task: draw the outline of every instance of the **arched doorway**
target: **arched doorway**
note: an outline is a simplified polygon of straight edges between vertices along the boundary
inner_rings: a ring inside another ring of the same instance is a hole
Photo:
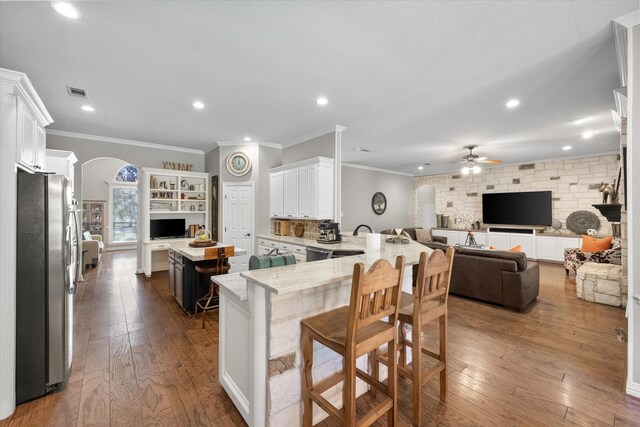
[[[137,243],[138,205],[137,185],[138,181],[138,171],[136,166],[122,159],[107,157],[102,157],[87,161],[82,166],[82,180],[83,231],[91,228],[91,234],[101,234],[106,250],[134,249]]]

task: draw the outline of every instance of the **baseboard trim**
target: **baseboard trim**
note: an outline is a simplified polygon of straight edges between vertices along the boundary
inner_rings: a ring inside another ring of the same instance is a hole
[[[627,381],[626,389],[626,393],[637,398],[640,398],[640,383],[636,383],[632,381]]]

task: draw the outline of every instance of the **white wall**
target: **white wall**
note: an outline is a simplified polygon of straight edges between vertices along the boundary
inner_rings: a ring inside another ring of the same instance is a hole
[[[318,157],[336,158],[335,148],[336,132],[331,132],[291,146],[287,147],[282,150],[282,166],[311,158]]]
[[[98,200],[107,201],[109,188],[107,183],[112,181],[119,170],[129,163],[123,160],[112,158],[100,158],[89,161],[82,166],[82,173],[84,178],[82,200]]]
[[[387,229],[413,226],[413,202],[412,198],[413,184],[413,178],[410,176],[376,170],[359,168],[347,165],[342,165],[342,208],[341,231],[353,231],[358,224],[366,224],[370,226],[376,231]],[[387,210],[381,215],[375,214],[371,206],[371,199],[376,192],[383,192],[387,200]]]

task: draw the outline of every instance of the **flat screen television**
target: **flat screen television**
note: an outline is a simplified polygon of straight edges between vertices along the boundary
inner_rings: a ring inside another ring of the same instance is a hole
[[[552,191],[534,191],[532,192],[488,193],[482,194],[483,223],[488,224],[517,225],[540,226],[550,226],[552,221]]]
[[[167,238],[181,238],[185,236],[185,219],[158,219],[154,220],[150,220],[150,239]]]

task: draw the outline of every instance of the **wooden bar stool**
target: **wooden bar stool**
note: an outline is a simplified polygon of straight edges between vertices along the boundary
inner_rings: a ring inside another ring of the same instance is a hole
[[[399,317],[399,345],[400,359],[398,363],[398,375],[412,380],[413,425],[419,426],[421,414],[421,401],[420,397],[422,386],[437,374],[440,373],[440,399],[445,402],[447,398],[447,356],[446,352],[447,334],[447,306],[451,271],[454,255],[454,248],[448,247],[446,254],[440,250],[435,250],[427,260],[427,252],[421,253],[418,269],[417,280],[413,295],[403,292],[401,297]],[[421,333],[424,326],[435,320],[439,320],[439,353],[435,353],[422,346]],[[423,371],[421,353],[437,361],[434,366]],[[375,365],[378,361],[388,365],[395,357],[377,357],[372,359]],[[405,325],[411,325],[411,341],[406,340]],[[412,348],[412,362],[407,366],[407,346]],[[377,367],[372,367],[373,372],[377,372]]]
[[[205,324],[205,318],[204,314],[208,311],[219,309],[219,302],[218,287],[211,279],[212,276],[223,274],[227,274],[230,268],[229,262],[228,258],[234,255],[234,246],[215,248],[205,248],[205,261],[196,263],[195,268],[196,272],[207,277],[209,286],[209,290],[207,294],[200,298],[196,301],[194,313],[197,319],[198,309],[202,310],[202,327],[204,330]]]
[[[303,374],[302,397],[304,407],[303,426],[308,427],[312,425],[314,403],[343,425],[350,426],[369,426],[386,413],[388,426],[397,425],[397,381],[395,363],[391,361],[388,376],[387,385],[356,367],[356,359],[363,355],[368,354],[386,343],[393,354],[397,351],[397,321],[404,270],[404,257],[398,256],[395,268],[386,260],[377,260],[371,267],[368,272],[364,273],[364,263],[358,263],[354,265],[351,294],[349,305],[301,321],[301,343],[303,359]],[[344,362],[342,371],[336,373],[315,383],[312,378],[314,339],[342,356]],[[356,376],[380,391],[385,395],[382,401],[378,403],[356,422]],[[343,409],[337,409],[322,395],[326,390],[343,381]]]

